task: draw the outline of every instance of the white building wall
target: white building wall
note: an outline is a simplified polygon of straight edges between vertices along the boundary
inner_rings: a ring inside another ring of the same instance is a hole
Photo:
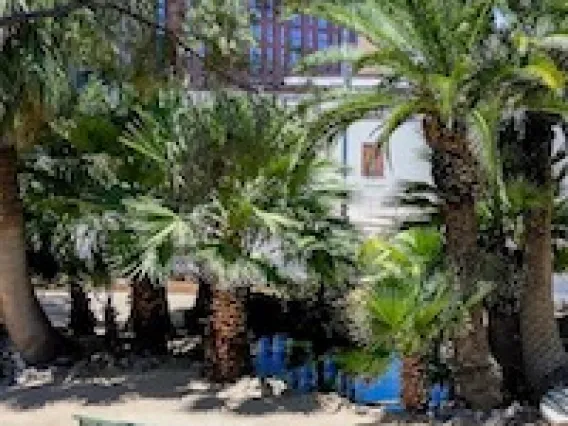
[[[390,145],[390,161],[384,157],[384,177],[364,177],[362,171],[363,144],[376,142],[377,131],[381,123],[380,119],[363,119],[350,126],[345,135],[339,137],[336,145],[330,148],[328,154],[336,163],[348,167],[346,183],[352,195],[346,211],[352,221],[368,233],[384,232],[392,229],[398,219],[405,215],[404,208],[389,206],[391,197],[395,195],[397,188],[402,181],[431,181],[430,167],[427,158],[429,151],[423,140],[420,123],[418,120],[407,123],[393,134]],[[321,87],[341,87],[346,81],[341,77],[318,77],[310,79],[309,84]],[[356,78],[351,81],[351,86],[361,89],[370,88],[379,81],[374,78]],[[287,105],[292,106],[296,105],[302,96],[296,93],[285,93],[281,95]],[[302,77],[288,78],[288,83],[297,86],[308,84],[307,79]],[[346,158],[344,158],[344,142],[346,146]]]
[[[352,191],[352,199],[348,207],[348,215],[354,222],[370,232],[379,232],[393,226],[396,220],[404,215],[404,211],[399,207],[393,207],[389,202],[396,193],[402,181],[431,181],[430,167],[427,158],[428,149],[424,144],[420,129],[420,123],[416,121],[408,123],[395,132],[391,138],[389,159],[384,155],[384,177],[363,177],[362,162],[363,144],[375,142],[377,130],[380,124],[380,120],[362,120],[352,125],[347,132],[347,161],[348,173],[346,183]],[[341,139],[335,149],[335,158],[339,163],[342,159],[343,148]]]

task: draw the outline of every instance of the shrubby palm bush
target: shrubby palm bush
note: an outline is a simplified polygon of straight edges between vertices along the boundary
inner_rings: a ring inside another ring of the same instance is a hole
[[[206,5],[193,5],[193,18],[203,23],[198,30],[191,25],[174,35],[156,21],[156,1],[118,2],[80,2],[63,6],[52,2],[29,0],[3,2],[1,9],[0,42],[3,66],[0,75],[0,169],[2,176],[3,210],[12,218],[2,231],[11,242],[5,245],[6,252],[0,253],[0,273],[2,277],[2,317],[16,346],[28,361],[48,360],[56,354],[56,347],[63,348],[35,299],[26,275],[22,212],[18,201],[16,175],[17,171],[15,150],[37,143],[50,128],[54,120],[74,109],[76,90],[85,74],[89,73],[114,84],[115,88],[127,81],[136,83],[141,91],[154,88],[156,74],[168,75],[170,70],[166,65],[178,49],[169,49],[165,59],[159,42],[167,36],[169,43],[194,56],[203,44],[209,52],[206,69],[223,75],[230,83],[240,85],[237,79],[218,64],[219,57],[232,58],[242,40],[249,40],[247,16],[228,4]],[[205,21],[218,23],[218,18],[231,27],[231,32],[220,33],[220,26],[206,25]]]
[[[231,380],[241,375],[247,359],[247,336],[244,298],[250,285],[276,284],[287,285],[306,278],[305,273],[295,274],[285,267],[292,262],[302,270],[313,264],[313,257],[317,255],[321,265],[342,261],[342,248],[331,239],[352,235],[355,231],[333,217],[333,210],[345,194],[330,164],[318,155],[300,122],[290,120],[289,112],[281,107],[273,97],[256,97],[240,93],[223,92],[197,99],[195,94],[186,97],[175,91],[162,91],[154,103],[137,110],[120,141],[148,165],[147,177],[152,176],[152,182],[145,193],[124,200],[120,231],[110,236],[114,263],[136,280],[143,278],[160,285],[171,275],[175,258],[184,259],[187,271],[199,280],[201,292],[208,293],[210,322],[206,342],[206,352],[213,377],[220,380]]]
[[[363,317],[368,327],[368,340],[363,348],[343,355],[339,358],[348,369],[375,374],[381,371],[394,354],[402,358],[403,402],[408,410],[418,410],[423,408],[426,401],[427,368],[430,361],[429,357],[437,350],[436,344],[448,338],[452,329],[462,325],[468,311],[476,305],[487,293],[487,289],[464,301],[455,297],[451,287],[452,281],[444,266],[441,234],[435,229],[417,228],[398,233],[390,240],[371,239],[362,245],[361,260],[364,270],[365,288],[362,292]]]

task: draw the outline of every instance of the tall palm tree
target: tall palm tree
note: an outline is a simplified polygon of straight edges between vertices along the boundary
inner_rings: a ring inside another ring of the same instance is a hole
[[[568,357],[561,342],[554,314],[554,305],[552,293],[552,270],[554,262],[552,256],[553,218],[555,189],[552,166],[553,143],[555,139],[555,130],[564,122],[566,115],[565,101],[557,101],[543,105],[537,98],[536,106],[529,102],[528,109],[512,131],[516,143],[513,148],[517,150],[517,155],[513,155],[512,176],[530,187],[529,194],[532,201],[522,214],[525,236],[525,242],[522,253],[525,264],[524,283],[521,295],[520,323],[525,373],[534,394],[538,396],[559,382],[565,383],[565,373],[568,363]],[[563,78],[566,74],[565,17],[568,10],[563,2],[549,1],[524,3],[508,0],[502,10],[506,20],[503,31],[511,33],[522,49],[521,61],[526,61],[531,52],[537,56],[550,55],[561,68],[553,71]]]
[[[423,135],[429,147],[433,150],[432,171],[434,182],[443,199],[442,210],[447,251],[457,290],[464,296],[475,291],[474,281],[478,272],[477,223],[475,211],[475,200],[479,185],[479,167],[475,155],[493,145],[498,116],[517,91],[533,85],[560,88],[564,83],[548,57],[531,58],[519,67],[509,57],[511,50],[505,51],[493,34],[493,1],[454,1],[430,0],[426,2],[367,0],[347,6],[322,2],[312,3],[302,10],[354,30],[377,50],[337,49],[315,54],[305,60],[304,66],[318,65],[330,61],[346,60],[353,65],[355,72],[364,67],[372,67],[381,79],[374,89],[356,92],[323,94],[321,99],[336,104],[319,115],[312,128],[317,136],[332,136],[356,120],[373,113],[388,112],[378,131],[377,143],[386,143],[391,134],[402,125],[415,117],[421,117]],[[471,326],[457,340],[456,362],[460,367],[457,373],[457,390],[471,405],[488,407],[499,402],[500,384],[491,370],[490,356],[482,309],[471,312]]]
[[[5,243],[0,250],[0,297],[3,307],[3,318],[9,334],[16,346],[26,360],[32,362],[44,361],[52,357],[60,344],[60,340],[41,309],[30,283],[26,264],[23,211],[19,195],[17,172],[16,145],[21,146],[35,139],[39,133],[46,130],[47,125],[54,111],[52,102],[61,94],[56,91],[64,91],[66,84],[58,78],[60,70],[56,59],[48,49],[43,56],[40,50],[41,42],[46,42],[50,35],[31,25],[22,25],[9,31],[3,42],[1,54],[3,65],[0,79],[3,98],[0,133],[0,168],[2,180],[0,207],[2,218],[0,227]],[[52,84],[55,91],[50,93],[51,97],[46,96],[45,89]],[[50,73],[53,78],[46,78]]]

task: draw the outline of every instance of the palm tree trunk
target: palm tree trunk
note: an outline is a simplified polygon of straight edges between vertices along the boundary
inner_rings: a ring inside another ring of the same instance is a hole
[[[436,117],[426,117],[423,123],[424,135],[430,147],[434,150],[432,164],[432,175],[439,194],[444,201],[442,210],[445,226],[446,247],[449,264],[453,272],[456,285],[456,293],[461,297],[466,297],[475,292],[475,281],[478,276],[478,247],[477,243],[478,227],[475,206],[475,195],[477,188],[477,166],[474,158],[469,149],[465,132],[457,126],[453,129],[449,129]],[[456,364],[455,381],[457,395],[473,407],[485,409],[501,404],[501,380],[496,375],[492,367],[487,328],[484,323],[484,310],[480,307],[470,313],[470,324],[455,339],[455,360]]]
[[[520,314],[515,305],[519,305],[515,302],[500,298],[499,303],[489,307],[489,327],[490,347],[494,355],[502,370],[505,403],[508,404],[514,401],[526,400],[526,387],[523,368],[523,362],[522,351],[517,350],[521,344],[520,331]],[[512,285],[507,282],[503,285]]]
[[[0,297],[5,325],[12,341],[25,360],[32,363],[44,362],[54,358],[57,351],[61,346],[61,337],[50,324],[36,297],[27,272],[25,249],[23,209],[19,198],[17,181],[16,154],[12,147],[4,145],[0,142],[0,293]]]
[[[551,147],[554,136],[553,128],[554,121],[545,115],[529,114],[525,119],[525,129],[521,143],[523,160],[527,163],[522,167],[526,178],[537,189],[534,194],[546,195],[543,199],[537,200],[536,204],[525,213],[525,286],[521,295],[521,327],[522,345],[525,373],[530,386],[537,396],[558,382],[567,383],[566,369],[568,358],[562,344],[557,324],[554,317],[554,308],[552,284],[552,249],[551,238],[552,192]]]
[[[210,379],[219,382],[232,382],[241,377],[246,371],[249,359],[249,352],[247,336],[246,315],[246,296],[237,291],[213,289],[212,294],[212,303],[208,334],[205,341],[206,372]]]
[[[527,242],[525,250],[526,256],[526,280],[521,299],[521,325],[522,345],[525,373],[532,390],[537,394],[544,392],[549,386],[549,380],[555,381],[554,373],[568,364],[568,358],[562,344],[554,314],[554,304],[552,294],[552,273],[550,208],[533,209],[527,214],[526,223],[526,234]]]
[[[422,359],[418,356],[408,356],[403,358],[402,369],[402,398],[405,409],[410,412],[416,412],[421,410],[424,408],[426,401],[425,367]]]
[[[491,361],[492,357],[489,345],[488,329],[484,323],[484,316],[483,307],[479,306],[470,313],[470,322],[454,340],[456,369],[455,380],[457,394],[473,407],[483,409],[491,408],[501,403],[501,380],[495,372]],[[448,257],[457,278],[458,289],[462,297],[471,294],[474,290],[473,286],[475,277],[477,248],[476,240],[477,232],[477,220],[473,200],[463,200],[461,204],[448,203],[444,210]]]
[[[132,286],[132,298],[131,311],[132,325],[135,336],[136,347],[140,351],[146,351],[160,355],[167,353],[167,338],[172,328],[171,320],[168,307],[166,290],[165,287],[156,287],[146,278],[133,281]]]

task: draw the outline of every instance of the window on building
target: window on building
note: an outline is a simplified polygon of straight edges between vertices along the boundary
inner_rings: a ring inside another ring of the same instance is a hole
[[[328,26],[328,22],[324,19],[320,18],[318,20],[318,28],[321,30],[326,30]]]
[[[268,47],[266,51],[266,69],[270,72],[274,70],[274,50],[272,47]]]
[[[302,19],[301,15],[294,15],[292,18],[292,25],[295,27],[301,27],[302,25]]]
[[[262,6],[265,11],[266,17],[270,19],[273,18],[274,14],[274,10],[273,5],[271,0],[263,0],[263,2]]]
[[[332,31],[329,35],[329,44],[332,45],[337,45],[337,35],[336,33]]]
[[[289,56],[289,64],[288,62],[289,68],[294,68],[300,59],[301,57],[300,52],[294,51],[290,51]]]
[[[295,27],[291,29],[290,36],[290,45],[291,49],[296,50],[301,50],[302,46],[302,36],[301,29],[299,28],[295,28]]]
[[[266,27],[266,42],[272,44],[274,40],[274,28],[272,24],[268,24]]]
[[[307,49],[310,49],[314,47],[314,41],[313,32],[310,28],[309,30],[305,32],[305,37]]]
[[[384,177],[384,161],[383,156],[380,150],[375,143],[364,143],[362,146],[362,163],[361,176],[369,178],[379,178]]]
[[[250,52],[250,64],[251,72],[256,73],[260,71],[262,63],[261,60],[261,49],[258,47],[251,47]]]
[[[328,39],[328,34],[326,30],[325,32],[319,31],[318,34],[318,49],[320,49],[328,47],[329,44]]]
[[[260,24],[254,24],[252,27],[252,33],[253,37],[256,41],[260,41],[261,37],[261,28]]]

